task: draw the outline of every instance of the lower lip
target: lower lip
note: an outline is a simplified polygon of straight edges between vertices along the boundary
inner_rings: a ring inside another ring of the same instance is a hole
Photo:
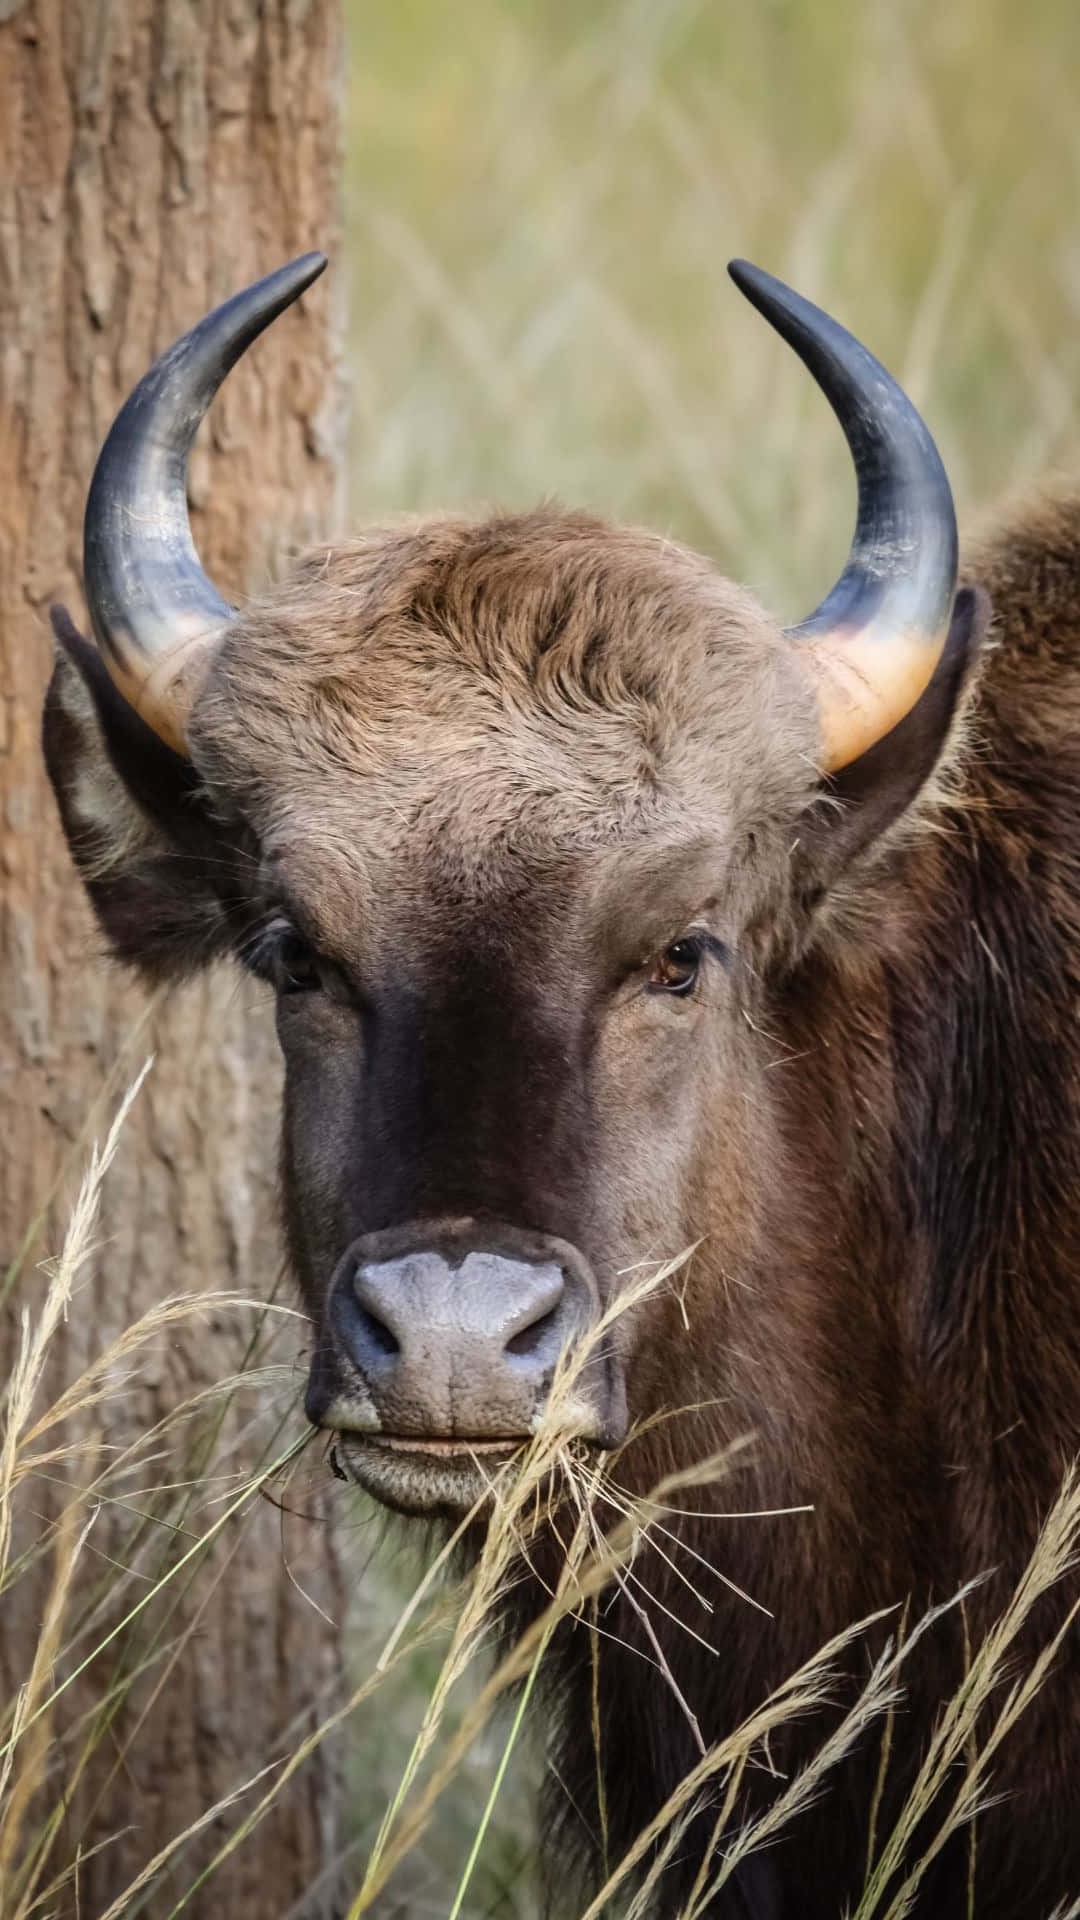
[[[341,1432],[334,1444],[353,1481],[387,1506],[405,1514],[464,1513],[488,1494],[493,1473],[527,1443],[525,1438],[496,1441],[429,1441]]]
[[[527,1444],[527,1436],[509,1437],[498,1439],[472,1440],[457,1438],[442,1440],[422,1440],[410,1437],[381,1435],[351,1436],[354,1443],[364,1447],[396,1454],[442,1461],[460,1460],[466,1463],[477,1456],[505,1456]]]

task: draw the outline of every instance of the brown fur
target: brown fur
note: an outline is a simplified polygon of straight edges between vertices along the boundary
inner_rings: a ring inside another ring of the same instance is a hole
[[[1080,1026],[1080,496],[1066,493],[1021,510],[970,553],[969,576],[990,590],[996,631],[961,725],[952,724],[973,615],[958,616],[956,662],[915,728],[829,791],[817,779],[813,696],[780,632],[752,601],[673,544],[564,514],[400,526],[307,558],[291,583],[239,617],[198,705],[191,740],[202,796],[183,813],[184,847],[86,813],[88,793],[131,808],[116,783],[77,774],[112,739],[106,694],[91,715],[61,661],[51,697],[46,739],[65,822],[115,950],[153,974],[172,974],[220,949],[246,953],[283,908],[325,959],[324,993],[285,996],[279,1014],[287,1065],[285,1195],[298,1274],[316,1318],[331,1266],[355,1233],[453,1206],[523,1219],[583,1246],[609,1290],[624,1267],[699,1242],[682,1299],[650,1302],[627,1333],[631,1407],[637,1417],[701,1401],[628,1446],[618,1470],[634,1488],[749,1431],[757,1437],[746,1469],[701,1507],[814,1505],[788,1519],[680,1522],[684,1540],[772,1611],[758,1614],[697,1568],[716,1610],[703,1614],[655,1555],[639,1571],[661,1603],[714,1643],[712,1656],[658,1613],[668,1657],[708,1739],[723,1732],[837,1629],[877,1606],[942,1599],[975,1574],[994,1571],[968,1608],[977,1635],[1016,1579],[1080,1434]],[[1054,1901],[1080,1892],[1080,1664],[1068,1653],[996,1768],[1001,1803],[979,1821],[979,1920],[1046,1920]],[[613,1845],[627,1842],[696,1757],[685,1717],[654,1666],[605,1639],[600,1669]],[[875,1751],[858,1759],[721,1910],[834,1919],[860,1883]],[[566,1823],[581,1837],[597,1829],[585,1635],[567,1635],[556,1693]],[[930,1635],[898,1731],[885,1822],[963,1658],[957,1626]],[[731,954],[685,1002],[643,993],[640,970],[693,919]],[[942,1859],[919,1914],[966,1913],[966,1851]],[[616,1608],[608,1630],[640,1649],[636,1617]],[[773,1756],[794,1765],[820,1725]],[[114,830],[125,834],[122,860],[102,860]],[[676,1911],[680,1868],[661,1911]]]

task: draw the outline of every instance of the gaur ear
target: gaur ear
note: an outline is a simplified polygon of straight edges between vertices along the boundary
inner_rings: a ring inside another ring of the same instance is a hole
[[[859,757],[823,780],[820,793],[801,822],[795,857],[796,899],[809,915],[839,877],[901,818],[928,781],[942,754],[963,693],[979,655],[991,616],[989,596],[980,588],[964,588],[956,594],[946,642],[929,685],[905,718]]]
[[[237,907],[235,871],[224,836],[207,809],[193,765],[164,744],[116,690],[96,647],[80,634],[63,607],[50,610],[58,650],[43,713],[43,751],[70,850],[114,955],[152,980],[176,978],[195,970],[227,949]]]

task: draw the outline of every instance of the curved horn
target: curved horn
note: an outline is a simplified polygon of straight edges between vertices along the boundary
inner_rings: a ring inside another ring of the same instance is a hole
[[[84,525],[85,592],[93,630],[110,675],[122,695],[165,742],[184,755],[187,714],[207,651],[218,641],[233,613],[202,569],[193,544],[187,510],[187,461],[196,430],[227,373],[260,332],[325,269],[327,257],[314,251],[298,258],[218,306],[162,355],[135,388],[117,416],[99,456],[89,492]]]
[[[925,424],[892,377],[853,336],[811,303],[748,262],[733,261],[728,270],[737,286],[798,354],[826,396],[845,434],[855,464],[858,486],[857,523],[848,561],[839,579],[817,610],[790,632],[825,670],[819,684],[824,770],[834,772],[858,757],[903,719],[928,685],[946,641],[957,579],[958,547],[955,513],[950,487],[939,455]]]

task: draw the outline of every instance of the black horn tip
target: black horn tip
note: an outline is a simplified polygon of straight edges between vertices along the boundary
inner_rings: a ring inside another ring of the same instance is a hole
[[[729,261],[727,268],[729,275],[735,283],[741,290],[763,272],[750,262],[742,258],[734,258]]]
[[[283,291],[287,285],[295,288],[296,295],[302,292],[324,272],[329,263],[327,255],[320,250],[311,250],[294,258],[267,278],[281,282]]]
[[[206,395],[206,404],[225,374],[259,334],[305,292],[327,267],[329,258],[320,251],[310,251],[287,262],[224,301],[188,332],[172,351],[157,362],[149,377],[151,381],[167,370],[170,381],[175,378],[175,354],[184,348],[205,360],[213,382]]]
[[[238,331],[237,347],[246,347],[251,339],[298,298],[327,269],[328,257],[321,251],[313,250],[296,257],[241,291],[213,312],[196,332],[212,327],[221,316],[231,327],[234,316],[244,315],[248,323]]]
[[[745,260],[736,259],[728,262],[728,272],[735,285],[754,307],[806,362],[817,377],[819,371],[816,362],[823,346],[852,353],[869,363],[870,355],[844,328],[821,309],[773,275]]]
[[[785,284],[747,260],[736,257],[728,262],[727,270],[731,279],[741,292],[760,310],[767,311],[776,298],[789,300],[797,298]]]

